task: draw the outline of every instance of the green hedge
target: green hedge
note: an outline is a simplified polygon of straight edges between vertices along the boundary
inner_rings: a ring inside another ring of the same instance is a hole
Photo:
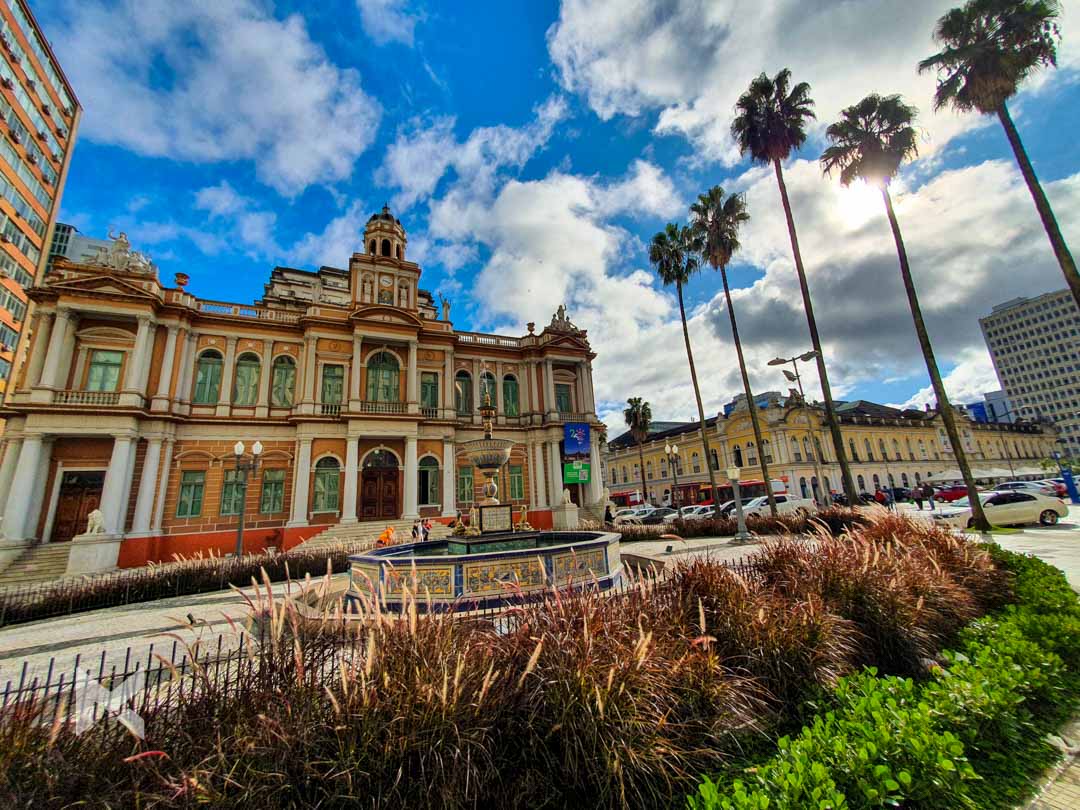
[[[919,681],[878,675],[871,669],[843,678],[813,721],[796,736],[781,738],[776,755],[754,767],[704,780],[687,804],[694,810],[763,810],[767,808],[864,808],[890,806],[929,808],[1004,808],[1014,806],[1030,792],[1034,779],[1057,755],[1043,738],[1074,712],[1080,698],[1080,603],[1061,572],[1038,559],[1012,554],[994,546],[991,552],[998,565],[1014,573],[1017,601],[992,616],[973,622],[962,634],[956,650],[944,653],[928,678]]]

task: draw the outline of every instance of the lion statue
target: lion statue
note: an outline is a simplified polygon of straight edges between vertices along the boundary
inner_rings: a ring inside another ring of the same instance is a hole
[[[87,526],[85,534],[92,535],[105,533],[105,528],[104,515],[100,509],[95,509],[88,514],[87,522]]]

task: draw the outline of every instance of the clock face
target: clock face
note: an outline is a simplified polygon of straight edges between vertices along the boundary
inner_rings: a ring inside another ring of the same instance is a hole
[[[382,277],[380,280],[380,285],[384,287],[391,287],[393,282],[391,278],[387,277]]]

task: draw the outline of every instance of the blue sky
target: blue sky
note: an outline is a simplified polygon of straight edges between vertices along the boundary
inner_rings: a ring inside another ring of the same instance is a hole
[[[258,297],[273,265],[345,267],[368,215],[387,201],[409,229],[411,258],[423,264],[423,286],[452,297],[457,328],[519,331],[530,319],[544,324],[563,301],[594,343],[598,398],[613,425],[626,396],[645,396],[658,418],[689,418],[694,409],[674,297],[654,280],[644,246],[666,221],[685,219],[688,202],[712,184],[746,193],[752,219],[731,277],[756,391],[782,386],[767,358],[802,351],[808,342],[773,176],[740,160],[727,135],[733,101],[757,72],[788,66],[813,87],[822,126],[869,91],[900,92],[923,111],[923,156],[906,170],[895,195],[932,330],[953,396],[963,399],[996,386],[976,322],[995,302],[1064,286],[996,121],[930,112],[931,77],[917,77],[913,64],[933,50],[928,32],[950,2],[914,0],[900,12],[887,0],[840,3],[669,2],[631,5],[611,0],[445,3],[404,0],[329,0],[325,2],[40,0],[32,4],[86,110],[63,202],[62,218],[93,237],[118,227],[154,259],[167,282],[178,270],[191,274],[191,292],[208,299],[249,301]],[[926,401],[926,377],[900,290],[894,253],[878,198],[822,178],[815,162],[823,143],[818,129],[787,171],[834,385],[844,397],[899,403]],[[1079,30],[1066,16],[1060,70],[1040,77],[1013,104],[1015,116],[1075,253],[1080,236],[1080,111]],[[715,413],[739,388],[717,276],[709,272],[692,282],[687,301],[706,409]]]

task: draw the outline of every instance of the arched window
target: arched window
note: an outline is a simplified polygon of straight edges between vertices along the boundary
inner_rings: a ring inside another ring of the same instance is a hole
[[[623,483],[629,483],[628,472],[628,468],[624,465],[622,468],[622,475]]]
[[[398,361],[394,355],[386,351],[377,353],[368,360],[367,367],[367,400],[373,402],[398,402],[400,398],[399,394],[400,378]]]
[[[275,359],[273,365],[271,391],[271,404],[275,407],[292,407],[294,400],[296,373],[296,364],[293,358],[283,354]]]
[[[383,239],[381,245],[381,256],[391,257],[391,242],[387,239]]]
[[[909,482],[908,475],[905,473],[901,473],[901,483],[903,487],[909,487]]]
[[[396,248],[396,258],[400,260],[401,258],[402,260],[402,254],[401,247],[399,244]]]
[[[418,468],[418,490],[419,506],[436,506],[440,504],[439,471],[438,460],[431,456],[426,456],[419,461]]]
[[[924,440],[920,438],[918,441],[919,452],[922,460],[928,460],[928,456]]]
[[[257,403],[260,371],[261,364],[258,356],[252,353],[244,353],[237,359],[234,379],[233,396],[232,400],[234,405],[241,406],[253,406]]]
[[[798,439],[792,436],[791,440],[793,457],[795,462],[802,462],[802,454],[800,445]]]
[[[396,469],[398,466],[398,461],[395,455],[391,452],[387,450],[376,450],[371,452],[364,458],[362,466],[366,469]]]
[[[505,416],[516,417],[520,414],[518,382],[513,375],[506,375],[503,380],[503,404]]]
[[[344,366],[337,364],[328,364],[323,366],[322,373],[322,382],[321,403],[331,405],[341,405],[343,398],[344,372]]]
[[[336,458],[330,457],[324,457],[315,464],[314,485],[314,497],[312,511],[316,513],[323,512],[337,512],[340,504],[340,466]]]
[[[694,452],[691,457],[692,472],[696,474],[701,472],[701,467],[700,458],[698,454]]]
[[[712,469],[716,471],[720,469],[720,466],[717,454],[717,450],[710,448],[710,460]]]
[[[887,476],[888,480],[888,485],[890,489],[895,488],[895,480],[893,475],[890,471]]]
[[[892,441],[893,452],[895,460],[902,460],[902,455],[899,442],[895,438]]]
[[[914,478],[917,485],[921,484],[921,478],[920,473],[916,471],[914,474]]]
[[[875,490],[875,491],[880,488],[880,479],[878,474],[873,474],[872,478]]]
[[[493,374],[489,372],[482,372],[480,378],[480,404],[488,403],[492,405],[497,405],[497,398],[496,381]]]
[[[667,459],[662,457],[659,462],[660,478],[666,478],[668,474],[667,465]]]
[[[859,461],[858,454],[856,448],[855,443],[853,439],[849,439],[849,449],[851,456],[851,461]]]
[[[736,467],[743,467],[743,457],[741,449],[737,445],[733,447],[733,451],[734,463]]]
[[[872,447],[869,439],[864,439],[864,448],[866,456],[866,461],[873,461],[873,456]],[[884,446],[882,443],[882,451],[883,451]],[[882,452],[883,455],[884,457],[884,452]]]
[[[747,463],[751,465],[756,464],[758,460],[757,457],[757,450],[753,442],[748,442],[746,446],[746,451]]]
[[[634,478],[635,482],[640,480],[640,468],[638,463],[634,463],[633,468]]]
[[[824,476],[823,480],[824,482],[824,495],[828,498],[831,493],[831,484],[828,476]]]
[[[651,460],[646,462],[646,473],[647,479],[652,480],[653,476],[653,468]]]
[[[801,497],[805,498],[808,497],[808,489],[807,480],[805,477],[801,477],[799,483],[801,493]]]
[[[878,442],[879,449],[881,454],[882,460],[887,461],[888,458],[885,441],[883,439],[879,439]]]
[[[806,436],[802,439],[804,451],[807,461],[814,461],[814,456],[812,452],[809,440]]]
[[[208,350],[198,357],[196,379],[193,401],[197,404],[217,404],[219,400],[222,375],[223,371],[223,359],[221,354],[214,350]]]
[[[377,251],[376,249],[377,245],[376,244],[376,240],[372,239],[369,243],[368,248],[368,253],[371,255],[375,255]]]
[[[906,438],[905,442],[909,457],[909,460],[915,461],[916,459],[914,452],[912,443],[910,438]]]
[[[857,482],[858,490],[861,492],[865,491],[865,481],[864,476],[860,474],[857,477]]]
[[[813,498],[820,503],[821,501],[821,496],[818,477],[814,476],[811,479],[811,487],[814,494]]]
[[[461,370],[456,373],[454,383],[455,409],[458,415],[471,415],[474,409],[473,403],[471,375],[467,371]]]

